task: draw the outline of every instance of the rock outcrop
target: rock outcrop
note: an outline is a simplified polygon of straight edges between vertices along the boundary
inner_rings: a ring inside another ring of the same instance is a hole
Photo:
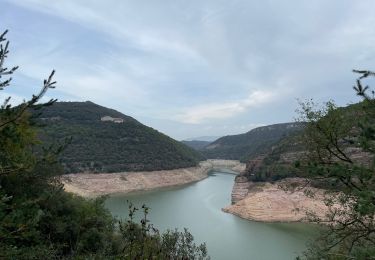
[[[264,222],[294,222],[307,221],[306,212],[315,212],[320,218],[324,218],[329,209],[323,202],[324,190],[315,189],[310,187],[309,189],[314,191],[315,195],[313,198],[306,195],[302,189],[294,192],[286,191],[280,187],[287,182],[299,181],[295,179],[285,179],[285,180],[277,182],[273,184],[269,183],[259,183],[253,184],[250,190],[244,199],[237,201],[234,205],[230,205],[222,210],[225,212],[233,214],[245,219]]]
[[[324,219],[329,210],[324,201],[324,196],[325,190],[312,187],[306,187],[293,192],[284,190],[281,186],[287,186],[304,187],[304,179],[298,178],[285,178],[281,180],[269,182],[272,177],[278,175],[277,168],[271,167],[277,165],[291,166],[294,162],[307,154],[303,151],[285,151],[277,155],[276,160],[266,162],[268,155],[264,156],[259,156],[254,159],[248,161],[246,168],[240,175],[236,177],[232,192],[232,204],[222,210],[245,219],[266,222],[285,222],[308,221],[306,217],[306,212],[313,212],[319,217]],[[351,147],[344,150],[355,163],[367,165],[372,161],[371,155],[357,148]],[[263,172],[265,180],[256,182],[251,181]],[[307,188],[316,195],[314,197],[308,196],[304,193]]]
[[[264,157],[261,156],[249,161],[246,165],[245,169],[242,170],[238,176],[236,176],[233,187],[231,196],[231,200],[232,204],[234,204],[243,199],[248,195],[249,189],[253,186],[253,182],[249,181],[249,177],[254,175],[255,173],[261,165]]]
[[[250,186],[250,182],[248,180],[245,176],[236,176],[232,191],[231,198],[232,205],[243,199],[246,197],[249,191]]]

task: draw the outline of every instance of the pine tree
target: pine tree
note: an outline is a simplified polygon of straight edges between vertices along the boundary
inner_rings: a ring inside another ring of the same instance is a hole
[[[114,228],[116,221],[104,206],[105,198],[87,200],[64,192],[63,187],[58,178],[62,172],[62,168],[55,156],[61,151],[61,146],[44,147],[37,137],[33,117],[39,114],[34,111],[52,105],[57,100],[53,99],[45,103],[39,102],[48,89],[54,88],[56,83],[53,79],[54,70],[44,82],[40,92],[15,107],[10,104],[10,98],[6,99],[0,109],[0,259],[157,259],[208,259],[205,244],[195,246],[191,233],[174,231],[161,234],[149,224],[147,218],[148,208],[144,206],[144,217],[140,223],[135,223],[132,218],[127,222],[120,222],[119,229]],[[9,52],[9,43],[5,38],[7,30],[0,37],[0,91],[10,86],[11,76],[19,67],[5,68],[5,60]]]
[[[308,151],[305,159],[298,163],[299,168],[306,173],[308,178],[316,183],[329,188],[325,197],[325,203],[330,209],[325,219],[318,218],[314,213],[310,213],[311,220],[325,225],[321,236],[305,255],[309,259],[375,259],[375,164],[374,160],[375,150],[375,100],[373,90],[371,95],[367,93],[371,90],[368,86],[363,86],[363,80],[368,77],[374,77],[375,73],[370,71],[355,71],[360,74],[354,87],[356,94],[362,98],[362,102],[345,108],[338,108],[331,100],[321,109],[316,109],[312,103],[308,102],[302,105],[302,119],[308,122],[304,136],[304,142]]]

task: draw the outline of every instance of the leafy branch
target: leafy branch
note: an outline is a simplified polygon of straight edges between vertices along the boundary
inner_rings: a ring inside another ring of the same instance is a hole
[[[12,79],[11,77],[3,81],[1,81],[1,78],[6,75],[10,75],[14,73],[18,68],[18,66],[13,67],[9,69],[6,67],[4,67],[4,62],[9,52],[9,41],[7,41],[5,37],[8,31],[7,29],[6,31],[1,34],[0,37],[0,43],[5,41],[6,42],[5,45],[1,44],[0,45],[0,90],[2,90],[9,85]]]
[[[47,103],[37,104],[42,98],[44,96],[48,89],[54,89],[57,82],[52,79],[55,73],[54,69],[46,80],[43,81],[43,85],[39,93],[35,95],[32,95],[31,99],[22,103],[14,108],[11,107],[10,103],[10,97],[6,98],[4,102],[1,107],[1,112],[6,115],[12,115],[10,116],[5,116],[3,120],[0,121],[0,129],[11,123],[15,123],[28,109],[32,108],[37,109],[44,106],[48,106],[52,104],[58,100],[56,99],[50,99]],[[18,65],[10,69],[4,66],[5,59],[6,59],[9,52],[9,42],[6,38],[7,30],[0,35],[0,89],[1,90],[10,85],[12,78],[10,77],[2,81],[1,82],[1,78],[4,76],[13,74],[18,68]],[[10,113],[10,110],[16,110],[16,113]],[[4,46],[1,42],[6,42]]]

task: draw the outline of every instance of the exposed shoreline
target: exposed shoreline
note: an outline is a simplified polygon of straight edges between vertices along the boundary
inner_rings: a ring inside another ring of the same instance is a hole
[[[93,198],[104,195],[119,194],[126,194],[144,191],[148,191],[158,189],[183,185],[199,181],[207,177],[209,172],[216,169],[225,169],[240,173],[245,169],[245,164],[239,162],[234,160],[207,160],[202,162],[196,167],[168,170],[144,172],[132,172],[110,173],[89,173],[67,174],[62,176],[61,180],[64,185],[65,191],[87,198]]]
[[[323,203],[324,190],[309,187],[308,189],[314,192],[315,196],[313,197],[307,196],[304,192],[305,189],[299,190],[293,192],[282,189],[281,186],[290,184],[292,182],[301,182],[296,178],[290,178],[279,182],[273,183],[266,182],[260,183],[252,183],[248,193],[244,198],[229,206],[222,209],[224,211],[248,220],[263,222],[281,222],[285,223],[290,222],[309,222],[306,216],[306,212],[314,212],[319,218],[324,218],[329,208]]]

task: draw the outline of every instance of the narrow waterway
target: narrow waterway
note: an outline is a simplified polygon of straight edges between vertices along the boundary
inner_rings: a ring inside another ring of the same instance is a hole
[[[256,259],[254,260],[293,259],[304,250],[309,239],[316,235],[316,227],[309,225],[296,223],[290,224],[270,224],[248,221],[221,211],[223,207],[230,204],[231,191],[235,175],[219,172],[213,172],[209,177],[201,181],[187,186],[132,195],[114,196],[107,199],[106,204],[112,214],[121,218],[127,217],[128,211],[126,200],[130,200],[139,207],[144,203],[151,208],[150,219],[153,224],[161,230],[178,228],[182,230],[185,226],[194,236],[197,243],[206,242],[209,254],[213,260],[229,259],[233,260]]]

